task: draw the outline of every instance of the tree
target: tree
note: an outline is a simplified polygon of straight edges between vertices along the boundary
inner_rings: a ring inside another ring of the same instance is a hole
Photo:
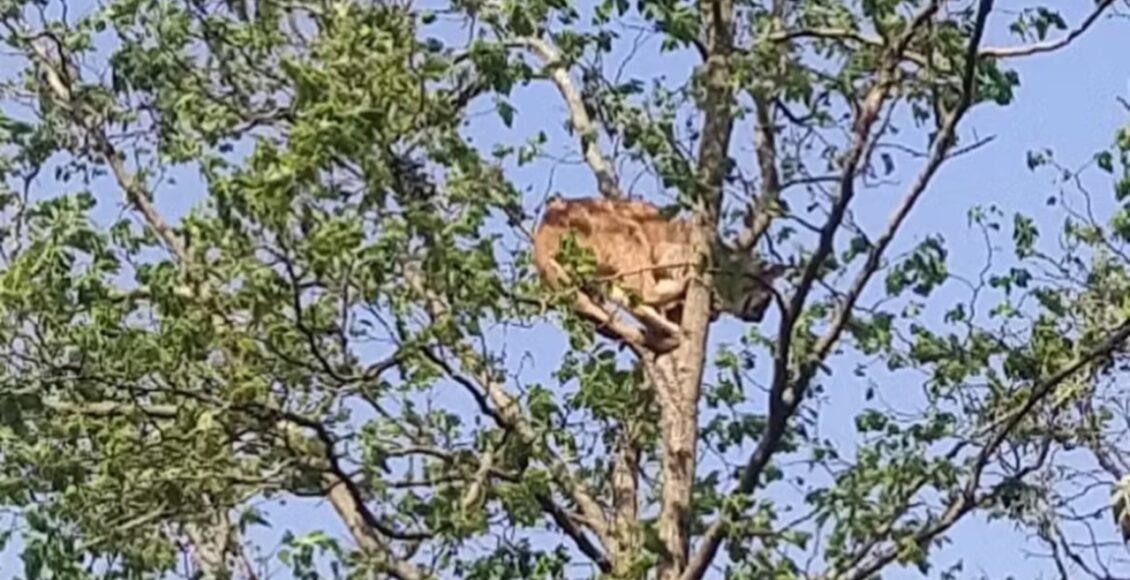
[[[904,564],[928,570],[960,521],[1003,519],[1036,536],[1062,576],[1110,577],[1121,504],[1105,494],[1128,473],[1123,392],[1130,289],[1130,128],[1082,170],[1069,169],[1047,150],[1028,153],[1032,170],[1051,169],[1059,182],[1047,222],[993,201],[969,209],[969,228],[987,241],[975,267],[956,265],[938,231],[898,254],[898,235],[943,168],[989,143],[966,130],[970,110],[1009,107],[1020,80],[1012,62],[1067,48],[1126,3],[1103,0],[1068,18],[1045,6],[1009,12],[986,0],[604,2],[451,2],[429,7],[383,2],[114,0],[96,5],[1,0],[0,29],[12,60],[0,89],[0,211],[0,501],[10,507],[26,578],[146,577],[175,573],[251,578],[283,564],[292,576],[445,577],[869,578]],[[697,256],[710,264],[712,235],[792,265],[765,323],[743,327],[710,315],[710,269],[687,291],[680,348],[660,355],[603,337],[544,293],[528,266],[529,235],[541,196],[533,191],[559,170],[571,177],[550,187],[613,197],[639,193],[693,217]],[[320,518],[301,534],[260,505],[293,498],[323,498]],[[874,398],[918,384],[913,413],[884,407]],[[1111,174],[1114,196],[1093,195],[1080,174]],[[835,391],[863,406],[847,413],[819,404]],[[565,146],[580,154],[583,170],[571,172],[552,152]],[[550,87],[560,120],[535,112]],[[850,438],[820,435],[828,421],[848,426]],[[886,223],[861,216],[889,197]],[[283,531],[278,552],[263,539],[266,527]]]

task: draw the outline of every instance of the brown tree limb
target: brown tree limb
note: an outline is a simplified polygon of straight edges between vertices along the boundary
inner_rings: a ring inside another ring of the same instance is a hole
[[[353,538],[364,551],[372,556],[381,567],[393,577],[399,580],[423,580],[428,577],[417,567],[408,562],[392,556],[391,548],[379,537],[367,523],[363,515],[366,510],[359,500],[349,489],[345,481],[331,473],[325,473],[322,483],[327,490],[327,497]]]

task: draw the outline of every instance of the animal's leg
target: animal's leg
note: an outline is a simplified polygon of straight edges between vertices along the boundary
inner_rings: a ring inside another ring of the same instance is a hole
[[[681,328],[667,319],[653,307],[647,304],[638,304],[632,307],[627,295],[619,288],[614,286],[609,295],[609,299],[618,305],[627,309],[633,313],[640,321],[650,328],[658,329],[669,335],[678,336],[681,332]]]
[[[603,308],[582,292],[577,292],[575,303],[576,310],[580,315],[595,323],[597,332],[610,339],[627,341],[647,348],[658,353],[668,352],[678,347],[680,340],[677,334],[669,334],[662,336],[655,336],[652,332],[642,333],[636,328],[616,320],[615,315]]]
[[[674,279],[663,279],[656,282],[649,300],[645,300],[645,303],[654,306],[662,306],[679,300],[685,295],[689,281],[689,277],[683,277]]]
[[[653,259],[656,266],[654,271],[656,282],[648,304],[656,306],[662,306],[681,300],[685,295],[691,276],[690,262],[692,257],[687,246],[683,244],[667,242],[660,242],[653,249]]]

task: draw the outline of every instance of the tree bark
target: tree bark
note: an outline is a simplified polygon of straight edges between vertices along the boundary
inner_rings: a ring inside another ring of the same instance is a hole
[[[683,324],[684,339],[679,349],[669,355],[659,356],[652,367],[661,409],[662,438],[664,450],[661,465],[663,481],[658,532],[664,551],[660,556],[658,578],[664,580],[679,578],[687,565],[693,519],[691,508],[697,456],[698,426],[698,403],[704,367],[711,310],[711,277],[707,271],[701,277],[703,284],[690,284],[685,301]],[[733,7],[732,0],[701,0],[699,4],[700,15],[706,26],[704,117],[698,164],[698,189],[694,198],[695,226],[692,241],[700,259],[709,264],[712,243],[716,233],[723,185],[728,169],[728,154],[733,125],[730,55],[732,47]]]
[[[242,555],[242,551],[235,537],[234,530],[227,512],[220,507],[209,510],[212,512],[206,521],[186,524],[183,529],[190,545],[191,560],[196,570],[195,577],[207,580],[227,580],[235,577],[233,571],[237,557]],[[250,569],[244,572],[250,577]]]
[[[635,571],[640,555],[641,544],[638,517],[638,503],[640,456],[638,433],[635,420],[626,419],[617,438],[612,471],[612,502],[613,512],[610,530],[613,541],[611,548],[612,576],[617,579],[627,579],[637,577]]]

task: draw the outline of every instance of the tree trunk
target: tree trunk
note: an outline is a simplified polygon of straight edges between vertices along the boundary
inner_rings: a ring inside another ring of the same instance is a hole
[[[658,357],[653,366],[660,404],[663,447],[661,507],[658,530],[664,551],[660,558],[658,576],[659,580],[676,580],[687,566],[692,524],[692,495],[695,476],[698,434],[698,402],[704,369],[711,310],[711,275],[704,271],[701,284],[691,284],[686,297],[683,322],[684,340],[677,351]],[[710,264],[712,243],[716,235],[722,188],[729,167],[728,154],[733,125],[731,77],[729,60],[732,44],[733,10],[732,0],[701,0],[699,4],[700,15],[706,31],[705,94],[703,101],[702,139],[698,161],[698,189],[694,198],[695,226],[692,241],[700,258]]]
[[[613,516],[610,529],[614,541],[611,547],[611,559],[613,567],[613,577],[619,580],[637,577],[636,566],[639,560],[641,544],[638,517],[638,505],[640,449],[635,421],[627,420],[622,426],[616,442],[614,464],[612,470],[612,486]]]
[[[225,511],[217,509],[206,522],[191,523],[184,526],[184,532],[190,544],[192,562],[196,570],[194,577],[206,580],[227,580],[234,577],[230,565],[233,560],[232,556],[238,548],[234,541],[230,519]]]

